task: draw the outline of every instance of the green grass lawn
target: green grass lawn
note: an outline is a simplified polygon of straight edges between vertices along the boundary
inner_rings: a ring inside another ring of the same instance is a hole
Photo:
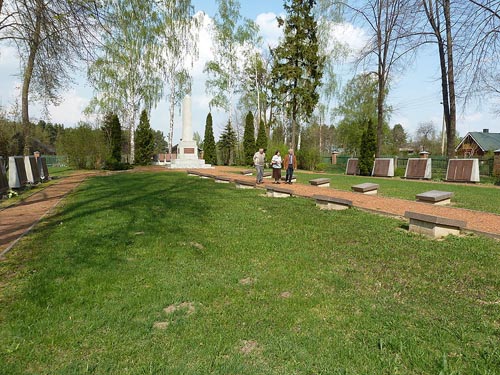
[[[455,184],[450,183],[408,180],[403,180],[397,177],[391,178],[378,178],[362,176],[350,176],[326,173],[318,174],[305,173],[300,171],[296,174],[298,182],[308,184],[308,181],[314,178],[327,177],[331,179],[331,188],[349,191],[351,190],[351,186],[365,182],[371,182],[380,184],[379,195],[382,196],[406,199],[415,201],[415,195],[431,190],[449,191],[454,193],[452,203],[454,207],[464,208],[500,214],[500,188],[489,185]]]
[[[58,214],[46,220],[0,262],[0,374],[424,374],[500,374],[500,242],[479,236],[451,237],[438,241],[407,233],[405,222],[352,209],[339,212],[317,210],[312,200],[300,198],[278,199],[263,197],[263,190],[242,190],[179,173],[124,173],[89,179],[60,206]]]

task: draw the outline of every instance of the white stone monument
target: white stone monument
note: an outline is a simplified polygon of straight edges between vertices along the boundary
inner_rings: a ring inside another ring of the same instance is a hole
[[[172,161],[169,167],[174,169],[197,168],[211,168],[211,164],[205,164],[204,160],[198,158],[198,147],[196,142],[193,137],[191,114],[191,98],[187,94],[183,100],[182,109],[182,138],[178,145],[177,154],[177,158]]]

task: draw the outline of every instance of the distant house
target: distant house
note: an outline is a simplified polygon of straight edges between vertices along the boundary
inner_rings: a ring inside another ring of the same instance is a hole
[[[496,150],[500,149],[500,133],[490,133],[488,129],[484,129],[483,132],[470,132],[466,134],[466,135],[455,149],[457,156],[466,157],[480,157],[491,151],[492,152]]]

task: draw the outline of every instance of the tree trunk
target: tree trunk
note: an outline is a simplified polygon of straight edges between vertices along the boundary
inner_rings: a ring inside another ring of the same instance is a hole
[[[29,91],[36,57],[40,43],[41,37],[41,17],[43,9],[43,1],[36,1],[35,20],[35,27],[32,39],[32,43],[30,43],[30,48],[28,57],[24,71],[23,76],[22,95],[21,99],[22,113],[22,120],[24,140],[24,154],[29,155],[30,136],[29,101]]]
[[[169,156],[171,164],[172,162],[172,155],[173,137],[174,127],[175,105],[175,86],[174,88],[172,84],[171,87],[169,102],[169,114],[170,118],[169,131],[169,137],[168,135],[169,143]]]
[[[447,74],[449,93],[449,123],[447,129],[447,157],[452,158],[455,153],[456,116],[456,100],[454,78],[453,48],[453,42],[450,9],[450,0],[444,0],[443,4],[446,29],[447,47],[447,59],[448,65]]]

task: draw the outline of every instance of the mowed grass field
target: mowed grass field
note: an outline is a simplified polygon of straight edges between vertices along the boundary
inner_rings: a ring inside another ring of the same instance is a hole
[[[226,185],[174,173],[123,173],[90,179],[69,197],[54,216],[47,219],[0,262],[0,374],[468,374],[500,374],[500,242],[479,236],[451,237],[438,241],[410,234],[404,221],[366,213],[355,209],[338,212],[317,210],[312,200],[300,198],[275,199],[265,197],[263,190],[236,190],[233,184]]]

